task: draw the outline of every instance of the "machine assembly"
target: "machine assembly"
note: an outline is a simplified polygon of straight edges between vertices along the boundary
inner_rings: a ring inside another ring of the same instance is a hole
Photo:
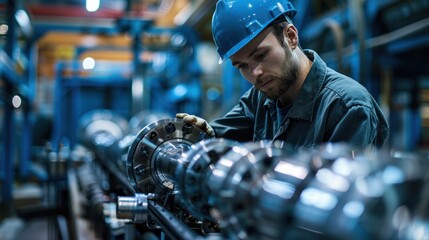
[[[427,161],[418,155],[357,150],[340,143],[323,145],[312,150],[296,151],[283,142],[253,142],[241,143],[225,139],[209,137],[205,132],[176,118],[164,118],[148,124],[137,133],[129,134],[119,137],[111,132],[120,127],[111,127],[98,131],[84,131],[87,139],[99,139],[86,142],[107,165],[114,164],[115,168],[110,167],[122,184],[122,191],[109,201],[116,207],[116,218],[127,226],[131,225],[142,234],[151,233],[155,236],[162,234],[172,239],[310,239],[318,238],[337,239],[421,239],[428,236],[427,213],[428,197]],[[109,121],[112,126],[121,123],[110,116],[106,119],[97,114],[98,118],[91,117],[93,125],[96,121]],[[133,231],[125,234],[137,234]],[[123,178],[129,179],[126,184]]]

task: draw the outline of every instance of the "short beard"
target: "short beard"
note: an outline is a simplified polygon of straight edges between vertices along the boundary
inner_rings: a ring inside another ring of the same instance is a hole
[[[282,83],[278,88],[274,89],[270,92],[266,93],[266,94],[269,99],[276,100],[278,99],[289,91],[291,87],[292,86],[297,82],[297,78],[299,70],[299,64],[295,61],[292,60],[292,55],[290,50],[286,47],[284,48],[285,54],[285,58],[283,62],[283,68],[281,74],[277,77],[276,78],[280,79]]]

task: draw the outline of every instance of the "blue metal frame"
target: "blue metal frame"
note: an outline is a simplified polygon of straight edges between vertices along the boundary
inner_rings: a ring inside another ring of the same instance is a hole
[[[82,98],[82,88],[84,87],[97,88],[108,87],[116,89],[121,88],[131,88],[131,83],[130,79],[121,77],[116,75],[113,75],[109,77],[78,77],[80,76],[63,77],[62,72],[67,66],[67,62],[60,62],[56,66],[57,77],[55,81],[55,100],[56,98],[54,109],[55,109],[53,131],[52,142],[53,148],[57,150],[63,139],[68,139],[71,148],[73,148],[78,142],[76,131],[78,128],[79,119],[86,111],[80,107],[84,104],[81,100]],[[75,71],[78,67],[78,61],[68,62],[68,64],[72,65]],[[66,130],[64,124],[67,119],[68,123],[67,128],[75,130],[72,133]],[[66,101],[70,101],[71,105],[71,108],[67,108]],[[69,111],[69,114],[64,114],[64,111]]]
[[[20,162],[19,167],[19,172],[21,177],[27,177],[30,163],[31,143],[31,107],[34,97],[34,67],[30,63],[23,75],[18,74],[13,67],[13,56],[14,52],[17,47],[17,28],[22,28],[31,29],[31,26],[19,26],[15,15],[21,2],[20,1],[8,0],[6,3],[7,22],[9,30],[7,36],[4,52],[0,50],[0,75],[6,80],[5,85],[6,94],[17,94],[21,96],[24,116],[22,141],[18,147],[15,143],[15,125],[14,108],[12,105],[12,96],[7,96],[4,106],[3,133],[4,148],[0,157],[0,176],[2,180],[1,199],[8,206],[12,199],[14,172],[14,161],[16,151],[19,151]],[[24,53],[31,56],[32,46],[31,36],[26,35],[28,49],[24,49]]]
[[[10,102],[6,102],[5,107],[4,125],[3,140],[5,141],[3,155],[3,168],[4,178],[2,192],[2,200],[7,204],[11,203],[12,198],[13,174],[14,144],[14,134],[13,136],[14,129],[13,108]],[[11,34],[7,34],[6,49],[7,57],[12,56],[13,51],[16,37],[13,30],[16,25],[14,15],[16,11],[15,5],[14,1],[8,1],[7,19],[9,26]],[[5,77],[8,82],[6,84],[6,92],[9,93],[13,91],[13,83],[14,79],[12,79],[13,75],[13,71],[7,71],[2,71],[2,75]],[[9,65],[4,65],[7,67]]]
[[[129,32],[133,40],[133,45],[130,47],[134,54],[133,58],[132,67],[133,71],[132,82],[137,81],[143,76],[142,69],[144,66],[140,59],[141,52],[146,50],[146,46],[142,45],[141,36],[144,33],[156,35],[157,34],[168,33],[172,35],[177,34],[182,34],[187,40],[185,47],[195,47],[199,40],[196,33],[184,26],[171,28],[161,28],[153,27],[151,21],[140,19],[128,19],[126,18],[117,20],[116,25],[100,27],[92,26],[72,26],[64,28],[54,25],[44,24],[35,26],[36,35],[40,37],[47,32],[56,30],[82,32],[83,28],[87,33],[100,33],[115,35],[124,32]],[[179,85],[183,84],[188,91],[193,93],[185,96],[185,98],[173,98],[174,89],[161,88],[155,97],[152,91],[157,87],[155,82],[149,76],[142,80],[144,85],[144,92],[142,98],[137,102],[130,104],[132,109],[131,112],[134,113],[144,110],[155,110],[166,111],[163,109],[156,109],[159,96],[162,101],[170,101],[169,107],[180,106],[186,105],[182,111],[190,111],[195,114],[200,114],[201,108],[201,84],[199,80],[200,68],[196,60],[195,51],[189,51],[193,54],[187,57],[184,66],[173,65],[173,68],[169,67],[168,76],[177,77],[177,73],[170,74],[173,71],[180,71],[189,75],[183,83],[181,78],[173,85]],[[61,105],[66,89],[62,89],[64,86],[65,79],[62,79],[60,69],[64,68],[64,63],[57,64],[57,77],[55,89],[56,108],[54,119],[54,133],[53,140],[56,145],[61,138],[62,128],[61,116],[58,116]],[[75,113],[80,112],[78,100],[81,93],[76,86],[66,86],[71,94],[71,98],[74,103],[70,110]],[[181,47],[179,47],[170,49],[160,49],[159,51],[171,52],[173,54],[177,54]],[[94,84],[109,84],[111,76],[99,81],[95,81]],[[82,52],[89,49],[85,48],[78,48],[74,56],[79,57]],[[76,76],[73,80],[83,84],[83,80]],[[71,128],[78,127],[72,123]],[[183,105],[183,101],[189,102]],[[76,142],[72,140],[72,144]],[[77,64],[77,59],[74,64]],[[198,93],[195,93],[195,88]],[[102,81],[106,83],[99,83]]]
[[[27,70],[24,74],[24,78],[28,80],[26,84],[29,90],[28,99],[28,104],[24,105],[24,116],[22,137],[21,146],[21,160],[19,165],[19,169],[20,177],[26,179],[30,174],[30,169],[32,164],[31,157],[32,150],[33,128],[33,116],[32,103],[34,102],[36,87],[36,65],[32,63],[37,62],[36,57],[36,46],[34,41],[35,40],[31,38],[27,44],[27,48],[25,50],[25,54],[28,58],[29,63],[27,67]]]
[[[15,128],[13,116],[13,108],[10,103],[5,103],[5,109],[4,124],[5,128],[3,133],[4,147],[1,161],[2,163],[3,180],[2,189],[2,201],[8,204],[12,199],[12,189],[14,174],[13,168],[14,150],[14,136],[13,131]]]
[[[231,109],[237,102],[241,95],[251,88],[252,86],[241,74],[232,64],[229,59],[222,64],[223,69],[222,74],[223,87],[222,108],[222,112],[225,113]]]

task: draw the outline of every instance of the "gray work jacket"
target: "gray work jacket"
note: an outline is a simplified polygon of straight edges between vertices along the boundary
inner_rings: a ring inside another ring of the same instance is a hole
[[[345,142],[355,147],[364,148],[370,146],[380,148],[383,144],[387,136],[389,128],[385,118],[380,108],[369,92],[358,82],[327,67],[326,63],[313,51],[305,49],[305,53],[313,63],[311,69],[298,95],[281,124],[277,124],[277,113],[276,102],[267,98],[264,94],[253,87],[242,96],[238,104],[233,107],[224,117],[215,120],[210,123],[214,130],[217,137],[231,139],[241,142],[265,140],[281,140],[297,149],[303,149],[312,148],[323,143],[332,142]]]

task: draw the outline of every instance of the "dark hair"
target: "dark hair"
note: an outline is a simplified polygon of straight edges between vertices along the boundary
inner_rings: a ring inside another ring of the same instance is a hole
[[[271,26],[272,28],[271,32],[272,31],[281,45],[284,46],[285,46],[284,38],[283,35],[283,31],[285,27],[289,24],[293,24],[289,17],[285,16],[281,16],[270,24],[269,27]],[[301,46],[298,42],[298,47],[301,48]]]
[[[286,21],[284,21],[279,23],[274,23],[272,26],[272,31],[277,38],[280,44],[284,46],[285,42],[284,44],[283,32],[284,28],[290,23]]]

